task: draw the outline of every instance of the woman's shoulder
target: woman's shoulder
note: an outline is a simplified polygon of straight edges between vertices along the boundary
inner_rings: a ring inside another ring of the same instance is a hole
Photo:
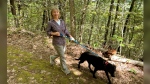
[[[53,22],[55,20],[52,19],[47,22]]]
[[[65,23],[63,19],[60,19],[60,23],[61,22],[64,24]]]
[[[48,24],[50,24],[54,22],[54,20],[52,19],[48,21]]]
[[[53,24],[55,21],[52,19],[48,21],[48,24]],[[63,25],[65,23],[64,20],[60,19],[59,19],[61,23],[62,21]]]

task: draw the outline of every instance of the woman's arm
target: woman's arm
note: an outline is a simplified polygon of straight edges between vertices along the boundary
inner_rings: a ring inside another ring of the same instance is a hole
[[[60,36],[60,33],[58,32],[50,32],[50,35]]]
[[[60,33],[58,32],[52,32],[51,30],[52,26],[51,28],[51,23],[49,21],[47,27],[46,31],[48,36],[54,36],[52,35],[59,36],[60,36]]]

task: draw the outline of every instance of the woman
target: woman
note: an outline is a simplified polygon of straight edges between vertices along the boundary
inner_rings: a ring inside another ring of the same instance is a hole
[[[71,36],[66,28],[66,26],[63,20],[58,18],[60,18],[60,12],[58,8],[53,8],[51,11],[52,21],[51,19],[48,23],[47,30],[47,35],[49,36],[53,36],[53,38],[52,43],[54,47],[57,52],[58,55],[52,56],[50,56],[50,64],[53,65],[55,64],[55,60],[57,57],[61,57],[60,58],[61,69],[66,75],[70,73],[70,71],[67,66],[65,60],[65,55],[64,57],[65,49],[65,38],[62,36],[66,36],[70,37],[70,40],[74,40],[75,39]]]

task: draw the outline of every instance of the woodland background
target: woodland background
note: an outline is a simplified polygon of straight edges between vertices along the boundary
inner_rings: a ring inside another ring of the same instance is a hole
[[[110,77],[113,84],[144,84],[144,77],[148,82],[150,79],[147,73],[146,76],[143,71],[143,62],[139,61],[138,62],[135,60],[143,59],[143,55],[144,51],[143,47],[144,43],[143,38],[144,34],[143,29],[143,0],[7,0],[7,83],[10,84],[22,83],[33,84],[89,84],[106,84],[108,81],[104,71],[98,71],[96,74],[98,78],[96,79],[92,78],[92,74],[89,71],[87,62],[81,63],[81,69],[77,68],[78,61],[74,60],[75,58],[79,58],[80,54],[85,50],[80,46],[70,42],[67,39],[67,49],[65,54],[66,58],[66,62],[68,66],[71,71],[71,74],[67,76],[60,70],[60,63],[59,59],[56,59],[56,66],[52,67],[49,63],[50,55],[56,53],[53,47],[52,43],[52,39],[48,38],[45,31],[48,22],[51,18],[50,15],[50,11],[53,6],[57,6],[60,10],[61,14],[61,18],[66,22],[67,28],[73,36],[77,40],[82,44],[87,45],[96,53],[101,56],[100,49],[106,49],[110,46],[118,51],[118,53],[115,57],[117,56],[122,58],[120,62],[119,59],[108,61],[117,66],[115,76],[117,77]],[[146,45],[144,48],[148,48]],[[128,60],[132,58],[134,60]],[[126,58],[126,60],[123,59]]]
[[[45,33],[46,26],[48,21],[51,19],[50,15],[50,11],[52,7],[57,5],[59,8],[61,12],[61,19],[62,19],[66,22],[67,28],[75,38],[76,39],[80,42],[84,44],[87,44],[95,48],[102,48],[102,47],[106,48],[111,45],[113,49],[115,49],[123,56],[137,60],[143,57],[143,51],[144,53],[143,46],[143,34],[144,36],[143,29],[143,0],[8,0],[7,4],[8,4],[7,16],[8,20],[7,21],[8,29],[14,28],[21,29],[25,29],[29,31],[36,32],[40,32]]]

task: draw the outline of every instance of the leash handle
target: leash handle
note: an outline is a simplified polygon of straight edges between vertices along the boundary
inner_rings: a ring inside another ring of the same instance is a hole
[[[74,43],[78,44],[80,43],[76,40],[72,40]],[[72,39],[70,37],[64,36],[68,39],[70,40]]]

